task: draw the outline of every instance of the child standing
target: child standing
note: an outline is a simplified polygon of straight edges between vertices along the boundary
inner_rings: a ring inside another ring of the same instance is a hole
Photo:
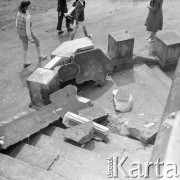
[[[89,35],[86,28],[85,16],[84,15],[85,1],[83,0],[76,0],[75,8],[75,12],[74,17],[75,15],[74,29],[72,33],[71,40],[73,40],[78,28],[80,27],[78,26],[82,26],[83,31],[86,37],[87,37],[91,38],[92,36],[93,35]]]

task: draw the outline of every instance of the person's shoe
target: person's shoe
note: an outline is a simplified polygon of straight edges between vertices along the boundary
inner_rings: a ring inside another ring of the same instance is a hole
[[[151,37],[146,37],[145,40],[149,40],[150,38]]]
[[[74,30],[72,28],[68,28],[67,31],[70,32]]]
[[[38,56],[39,61],[42,61],[47,59],[47,55],[43,55],[39,57]]]
[[[58,31],[58,34],[61,34],[65,31],[60,30],[62,31]]]
[[[24,66],[22,67],[26,68],[32,64],[30,63],[27,63],[22,65]]]
[[[92,40],[92,34],[90,34],[89,33],[88,38]]]
[[[148,43],[150,43],[154,42],[154,39],[150,39],[152,38],[148,39]]]

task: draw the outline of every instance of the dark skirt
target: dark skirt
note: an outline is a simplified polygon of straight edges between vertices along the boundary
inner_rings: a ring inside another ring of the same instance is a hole
[[[155,13],[150,11],[146,20],[145,25],[147,26],[146,29],[147,31],[156,32],[159,30],[162,30],[163,24],[163,16],[162,9],[161,7],[157,13]]]

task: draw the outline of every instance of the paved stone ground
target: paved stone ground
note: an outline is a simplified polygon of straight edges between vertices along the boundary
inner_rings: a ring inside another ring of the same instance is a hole
[[[150,1],[130,0],[87,0],[86,12],[87,26],[89,32],[93,34],[93,40],[95,47],[100,48],[106,53],[107,51],[108,34],[114,31],[118,31],[126,29],[135,36],[135,52],[138,53],[144,52],[146,48],[146,43],[145,38],[147,34],[144,26],[144,22],[147,16],[148,11],[147,6]],[[28,108],[30,101],[28,90],[26,84],[26,79],[36,68],[37,64],[37,60],[35,48],[33,44],[29,44],[29,60],[33,64],[26,70],[22,70],[22,45],[16,34],[15,24],[13,22],[5,26],[5,30],[0,30],[0,41],[1,39],[0,48],[0,100],[1,98],[0,107],[0,121],[5,121],[10,117]],[[42,12],[37,15],[33,15],[33,28],[34,32],[39,38],[41,42],[42,51],[48,55],[48,59],[42,65],[46,64],[50,59],[50,53],[61,43],[67,40],[69,40],[70,34],[66,32],[59,37],[56,32],[57,15],[56,8],[53,8],[43,13]],[[172,0],[170,1],[164,1],[164,31],[175,31],[179,36],[180,28],[179,20],[180,14],[179,8],[180,6],[180,0]],[[84,36],[82,30],[80,29],[75,37],[76,38]],[[69,5],[73,4],[70,0]]]

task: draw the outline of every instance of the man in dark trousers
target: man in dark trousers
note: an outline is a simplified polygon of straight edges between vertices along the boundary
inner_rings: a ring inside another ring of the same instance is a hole
[[[58,34],[61,34],[65,31],[62,31],[62,25],[64,14],[65,13],[67,13],[68,12],[67,7],[66,0],[58,0],[58,4],[57,8],[58,14],[58,22],[57,26]],[[68,32],[74,31],[73,30],[70,26],[70,21],[67,17],[66,20],[66,27]]]

